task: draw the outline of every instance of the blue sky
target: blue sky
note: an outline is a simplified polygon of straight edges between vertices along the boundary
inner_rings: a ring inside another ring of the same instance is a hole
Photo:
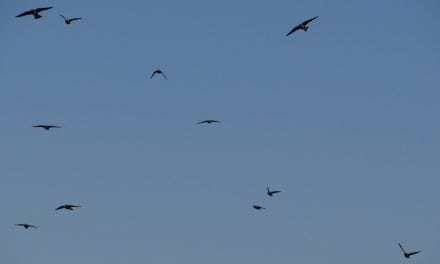
[[[5,264],[142,263],[168,264],[177,263],[303,263],[410,263],[425,264],[438,263],[440,258],[439,125],[440,38],[438,1],[387,0],[355,1],[200,1],[63,1],[3,1],[0,5],[0,84],[1,149],[0,220],[0,261]],[[30,17],[14,18],[23,11],[41,6],[55,6],[38,21]],[[309,31],[284,36],[295,24],[317,15]],[[425,251],[409,260],[404,259],[397,245],[400,240],[408,250]],[[53,210],[63,203],[81,204],[82,208],[72,212]],[[41,123],[58,124],[63,128],[47,132],[31,126]],[[58,17],[58,13],[84,18],[68,26]],[[170,80],[148,78],[157,67],[164,70]],[[265,195],[266,184],[283,192],[271,199]],[[34,224],[40,229],[26,231],[13,226],[23,222]],[[223,120],[219,125],[194,125],[204,119]],[[268,209],[259,213],[250,207],[256,202]]]

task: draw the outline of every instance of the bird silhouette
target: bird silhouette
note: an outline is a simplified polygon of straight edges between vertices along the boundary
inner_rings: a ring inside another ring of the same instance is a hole
[[[152,73],[152,74],[150,78],[151,79],[157,74],[161,74],[167,81],[167,78],[163,71],[159,69],[158,69],[156,70]]]
[[[309,23],[319,17],[317,16],[315,17],[314,17],[310,19],[304,21],[299,24],[293,28],[288,32],[286,36],[288,36],[296,31],[301,29],[302,30],[306,32],[307,31],[309,27],[308,25]]]
[[[66,204],[64,205],[62,205],[56,208],[56,210],[64,209],[69,210],[73,210],[73,208],[81,207],[81,206]]]
[[[253,208],[257,210],[260,210],[267,209],[259,205],[253,205]]]
[[[272,197],[274,194],[282,192],[280,191],[271,191],[267,185],[267,195]]]
[[[214,123],[219,123],[222,121],[207,119],[209,120],[204,120],[200,122],[196,123],[197,124],[201,124],[205,123],[209,124]]]
[[[41,7],[43,8],[38,8],[29,10],[22,13],[16,16],[17,17],[21,17],[29,15],[33,15],[34,17],[34,19],[38,19],[42,17],[39,13],[43,11],[48,10],[54,7]]]
[[[34,125],[36,126],[32,126],[38,128],[43,128],[48,131],[52,128],[61,128],[61,126],[51,125]]]
[[[71,22],[74,22],[72,21],[83,19],[81,18],[67,18],[61,14],[59,14],[61,18],[62,17],[64,20],[65,24],[71,24]]]
[[[25,229],[32,228],[38,228],[38,227],[28,224],[16,224],[16,226],[21,226],[25,228]]]
[[[401,244],[402,243],[398,243],[398,244],[400,248],[403,252],[403,254],[405,257],[405,258],[409,259],[411,256],[422,252],[423,251],[419,251],[409,252],[409,253],[405,251]]]

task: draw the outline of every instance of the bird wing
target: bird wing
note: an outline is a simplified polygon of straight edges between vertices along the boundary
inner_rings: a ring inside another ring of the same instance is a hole
[[[34,9],[37,11],[35,12],[40,12],[51,9],[52,8],[54,7],[42,7],[44,8],[40,8]]]
[[[26,11],[16,16],[16,17],[20,17],[28,15],[31,15],[32,14],[32,10],[27,10],[29,11]]]
[[[209,122],[206,120],[203,121],[199,122],[196,124],[201,124]]]
[[[70,21],[73,21],[83,19],[81,18],[71,18]]]
[[[157,72],[155,71],[154,71],[151,76],[150,79],[152,79]]]
[[[32,127],[41,128],[45,126],[42,125],[35,125]]]
[[[408,253],[408,256],[414,255],[422,252],[423,251],[414,251],[416,252],[412,252]]]
[[[37,226],[29,225],[28,226],[28,227],[37,228],[39,228]]]
[[[273,191],[270,193],[275,194],[276,193],[280,193],[282,191]]]
[[[65,206],[63,205],[58,207],[55,209],[58,210],[65,208]]]
[[[62,17],[66,22],[67,18],[61,14],[59,14],[61,18]]]
[[[406,252],[402,246],[401,243],[398,243],[399,246],[401,250],[405,253],[406,253]]]
[[[300,26],[296,25],[298,26],[296,26],[293,28],[292,29],[292,30],[287,33],[286,36],[288,36],[296,31],[300,29]]]
[[[52,128],[61,128],[61,126],[54,125],[50,125],[47,127]]]
[[[68,205],[66,206],[77,208],[75,207],[80,207],[82,206],[72,205]]]
[[[24,224],[14,224],[17,226],[24,226]]]
[[[306,25],[312,21],[319,17],[320,16],[315,16],[317,17],[314,17],[303,22],[301,23],[304,25]]]
[[[267,189],[267,193],[270,193],[270,190],[268,186],[265,188]]]

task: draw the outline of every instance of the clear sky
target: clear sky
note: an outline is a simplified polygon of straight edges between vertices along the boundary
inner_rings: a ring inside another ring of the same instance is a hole
[[[2,134],[0,141],[0,264],[94,264],[98,263],[211,264],[239,263],[356,264],[438,264],[440,260],[440,103],[440,2],[436,0],[373,0],[219,1],[191,0],[135,1],[37,0],[21,1],[3,0],[0,4],[0,127]],[[53,6],[38,21],[30,17],[14,18],[29,8]],[[285,36],[294,25],[318,15],[308,31]],[[421,254],[406,261],[397,245],[400,240],[408,250],[424,250]],[[83,206],[74,212],[53,210],[64,202]],[[63,128],[48,131],[31,127],[41,123],[57,124]],[[84,18],[67,26],[57,14]],[[148,79],[155,68],[161,68],[169,78]],[[271,199],[265,193],[266,184],[283,192]],[[41,227],[33,231],[15,227],[15,223],[29,223]],[[195,125],[203,119],[219,119],[221,124]],[[264,211],[252,210],[254,202],[266,207]]]

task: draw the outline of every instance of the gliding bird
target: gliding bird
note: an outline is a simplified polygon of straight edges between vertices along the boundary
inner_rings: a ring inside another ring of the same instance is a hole
[[[405,257],[405,258],[409,259],[410,257],[411,256],[419,253],[423,251],[419,251],[409,252],[409,253],[405,251],[401,244],[399,242],[398,244],[399,246],[401,250],[402,250]]]
[[[307,31],[309,27],[308,25],[309,23],[319,17],[317,16],[315,17],[302,22],[296,26],[290,31],[289,32],[286,36],[288,36],[296,31],[301,29],[302,30],[306,32]]]
[[[167,80],[167,78],[163,71],[159,69],[158,69],[156,70],[152,73],[152,74],[150,78],[151,79],[155,76],[153,75],[160,74]]]
[[[267,195],[272,197],[273,195],[274,194],[282,192],[280,191],[271,191],[267,185]]]
[[[61,14],[59,14],[61,18],[62,17],[64,20],[65,24],[71,24],[72,21],[79,20],[83,18],[67,18]]]
[[[64,205],[62,205],[56,208],[56,210],[64,209],[69,210],[73,210],[73,208],[81,207],[81,206],[66,204]]]
[[[38,128],[43,128],[48,131],[52,128],[61,128],[60,126],[52,125],[34,125],[36,126],[32,126]]]
[[[25,228],[26,229],[31,228],[29,227],[34,228],[38,228],[38,227],[28,224],[16,224],[16,226],[21,226]]]
[[[34,19],[38,19],[42,17],[39,13],[40,12],[51,9],[53,7],[44,7],[42,8],[38,8],[29,10],[22,13],[16,16],[16,17],[20,17],[29,15],[33,15],[34,17]]]

